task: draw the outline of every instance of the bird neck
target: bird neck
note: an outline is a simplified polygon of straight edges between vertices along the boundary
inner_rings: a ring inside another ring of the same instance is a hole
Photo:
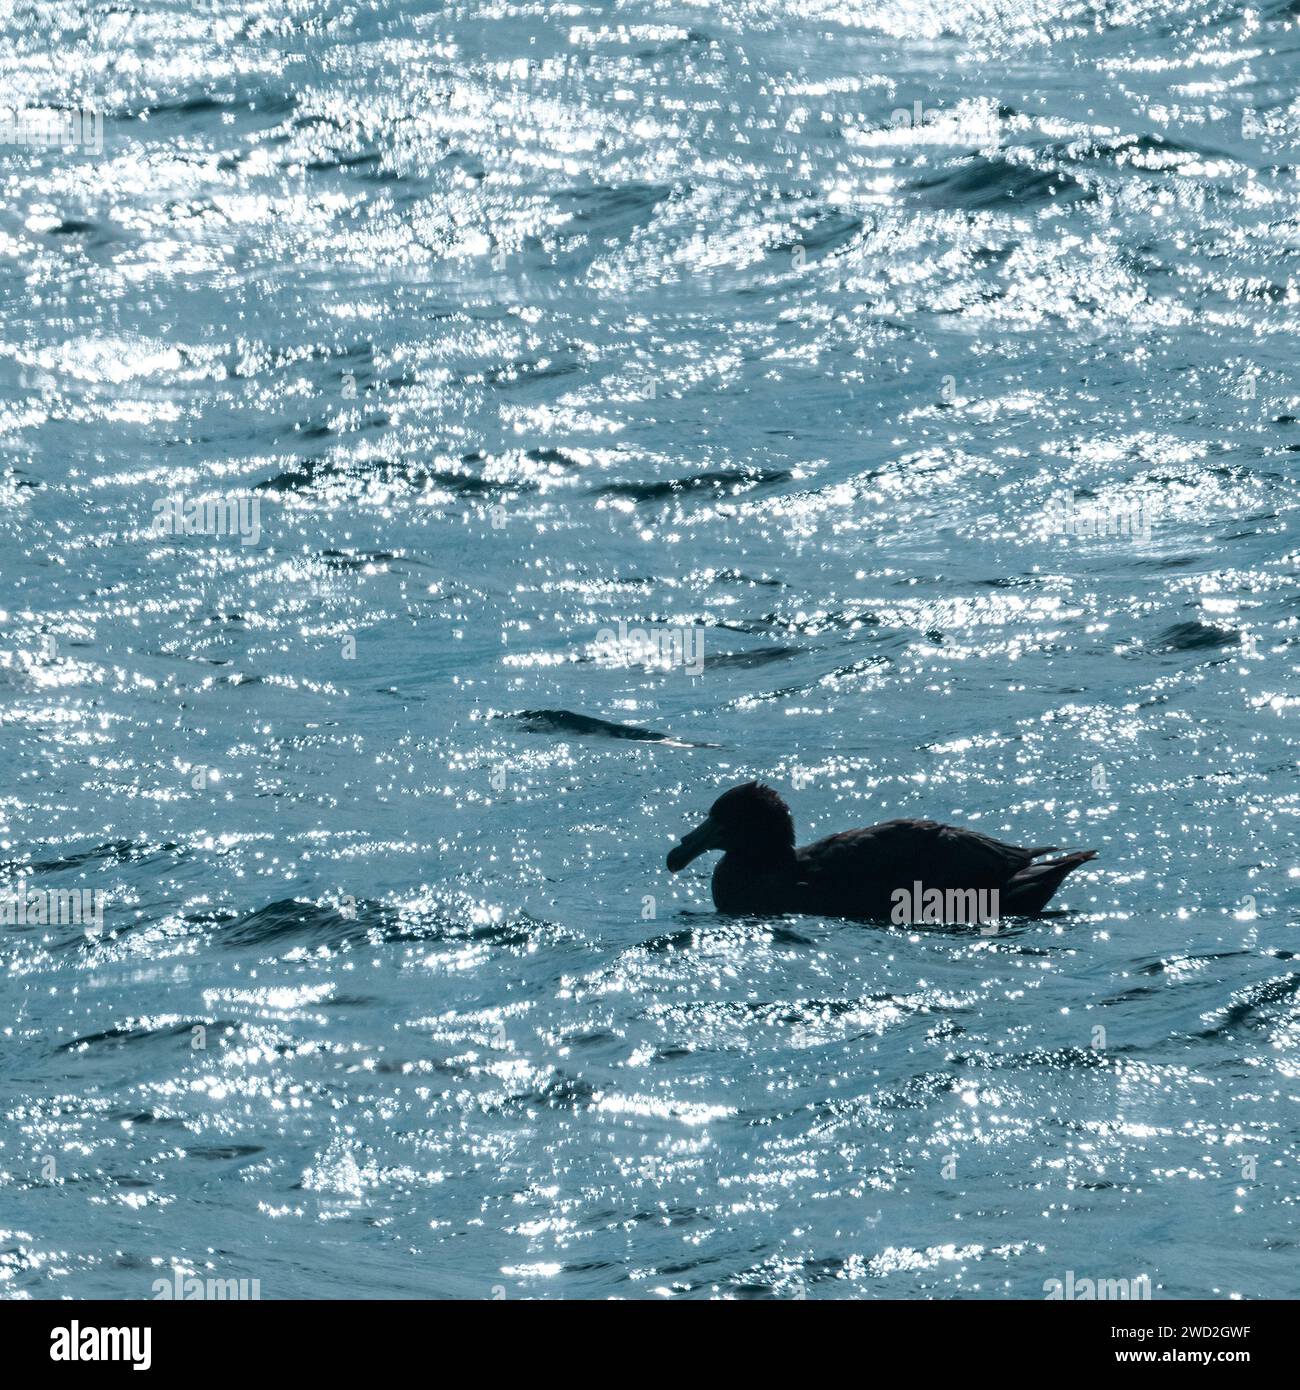
[[[795,845],[781,841],[772,841],[760,844],[749,843],[739,849],[729,849],[724,853],[723,861],[752,872],[768,873],[794,866],[796,854]]]

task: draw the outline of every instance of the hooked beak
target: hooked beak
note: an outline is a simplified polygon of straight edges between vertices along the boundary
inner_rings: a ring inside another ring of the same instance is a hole
[[[681,842],[671,850],[667,857],[667,868],[675,874],[700,855],[711,849],[720,848],[720,826],[710,816],[682,838]]]

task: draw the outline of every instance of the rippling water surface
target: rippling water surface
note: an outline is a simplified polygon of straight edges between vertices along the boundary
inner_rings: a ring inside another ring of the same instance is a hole
[[[105,931],[13,920],[0,929],[0,1289],[6,1297],[144,1297],[171,1270],[259,1280],[262,1296],[1041,1298],[1048,1279],[1150,1276],[1156,1297],[1296,1293],[1300,1083],[1297,507],[1300,129],[1297,6],[1116,2],[342,5],[333,0],[154,5],[97,2],[6,6],[0,61],[9,106],[99,112],[103,150],[0,145],[0,841],[5,889],[101,891]],[[714,915],[704,861],[672,880],[663,853],[722,788],[754,776],[788,794],[803,838],[898,815],[932,815],[1021,840],[1098,847],[1044,919],[982,933]],[[704,667],[611,661],[601,632],[698,628]],[[169,497],[243,502],[245,535],[159,535],[154,504]],[[1091,536],[1080,513],[1126,523]]]

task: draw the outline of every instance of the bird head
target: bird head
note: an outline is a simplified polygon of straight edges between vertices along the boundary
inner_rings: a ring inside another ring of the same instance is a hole
[[[718,798],[701,824],[684,836],[668,855],[667,866],[671,872],[678,872],[702,853],[715,849],[760,858],[787,854],[794,848],[795,834],[792,816],[781,796],[772,788],[756,781],[730,789]]]

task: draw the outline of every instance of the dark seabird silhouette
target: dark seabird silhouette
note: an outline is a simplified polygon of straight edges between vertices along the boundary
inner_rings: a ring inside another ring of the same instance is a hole
[[[727,791],[715,802],[703,823],[686,835],[667,857],[668,870],[676,873],[701,854],[714,848],[724,852],[712,875],[712,897],[719,912],[738,915],[811,914],[877,920],[941,922],[985,920],[1003,915],[1031,915],[1041,912],[1071,870],[1096,856],[1087,849],[1036,863],[1039,856],[1058,850],[1055,846],[1027,848],[998,841],[975,831],[924,820],[896,820],[836,834],[796,849],[793,817],[779,793],[754,781]]]

